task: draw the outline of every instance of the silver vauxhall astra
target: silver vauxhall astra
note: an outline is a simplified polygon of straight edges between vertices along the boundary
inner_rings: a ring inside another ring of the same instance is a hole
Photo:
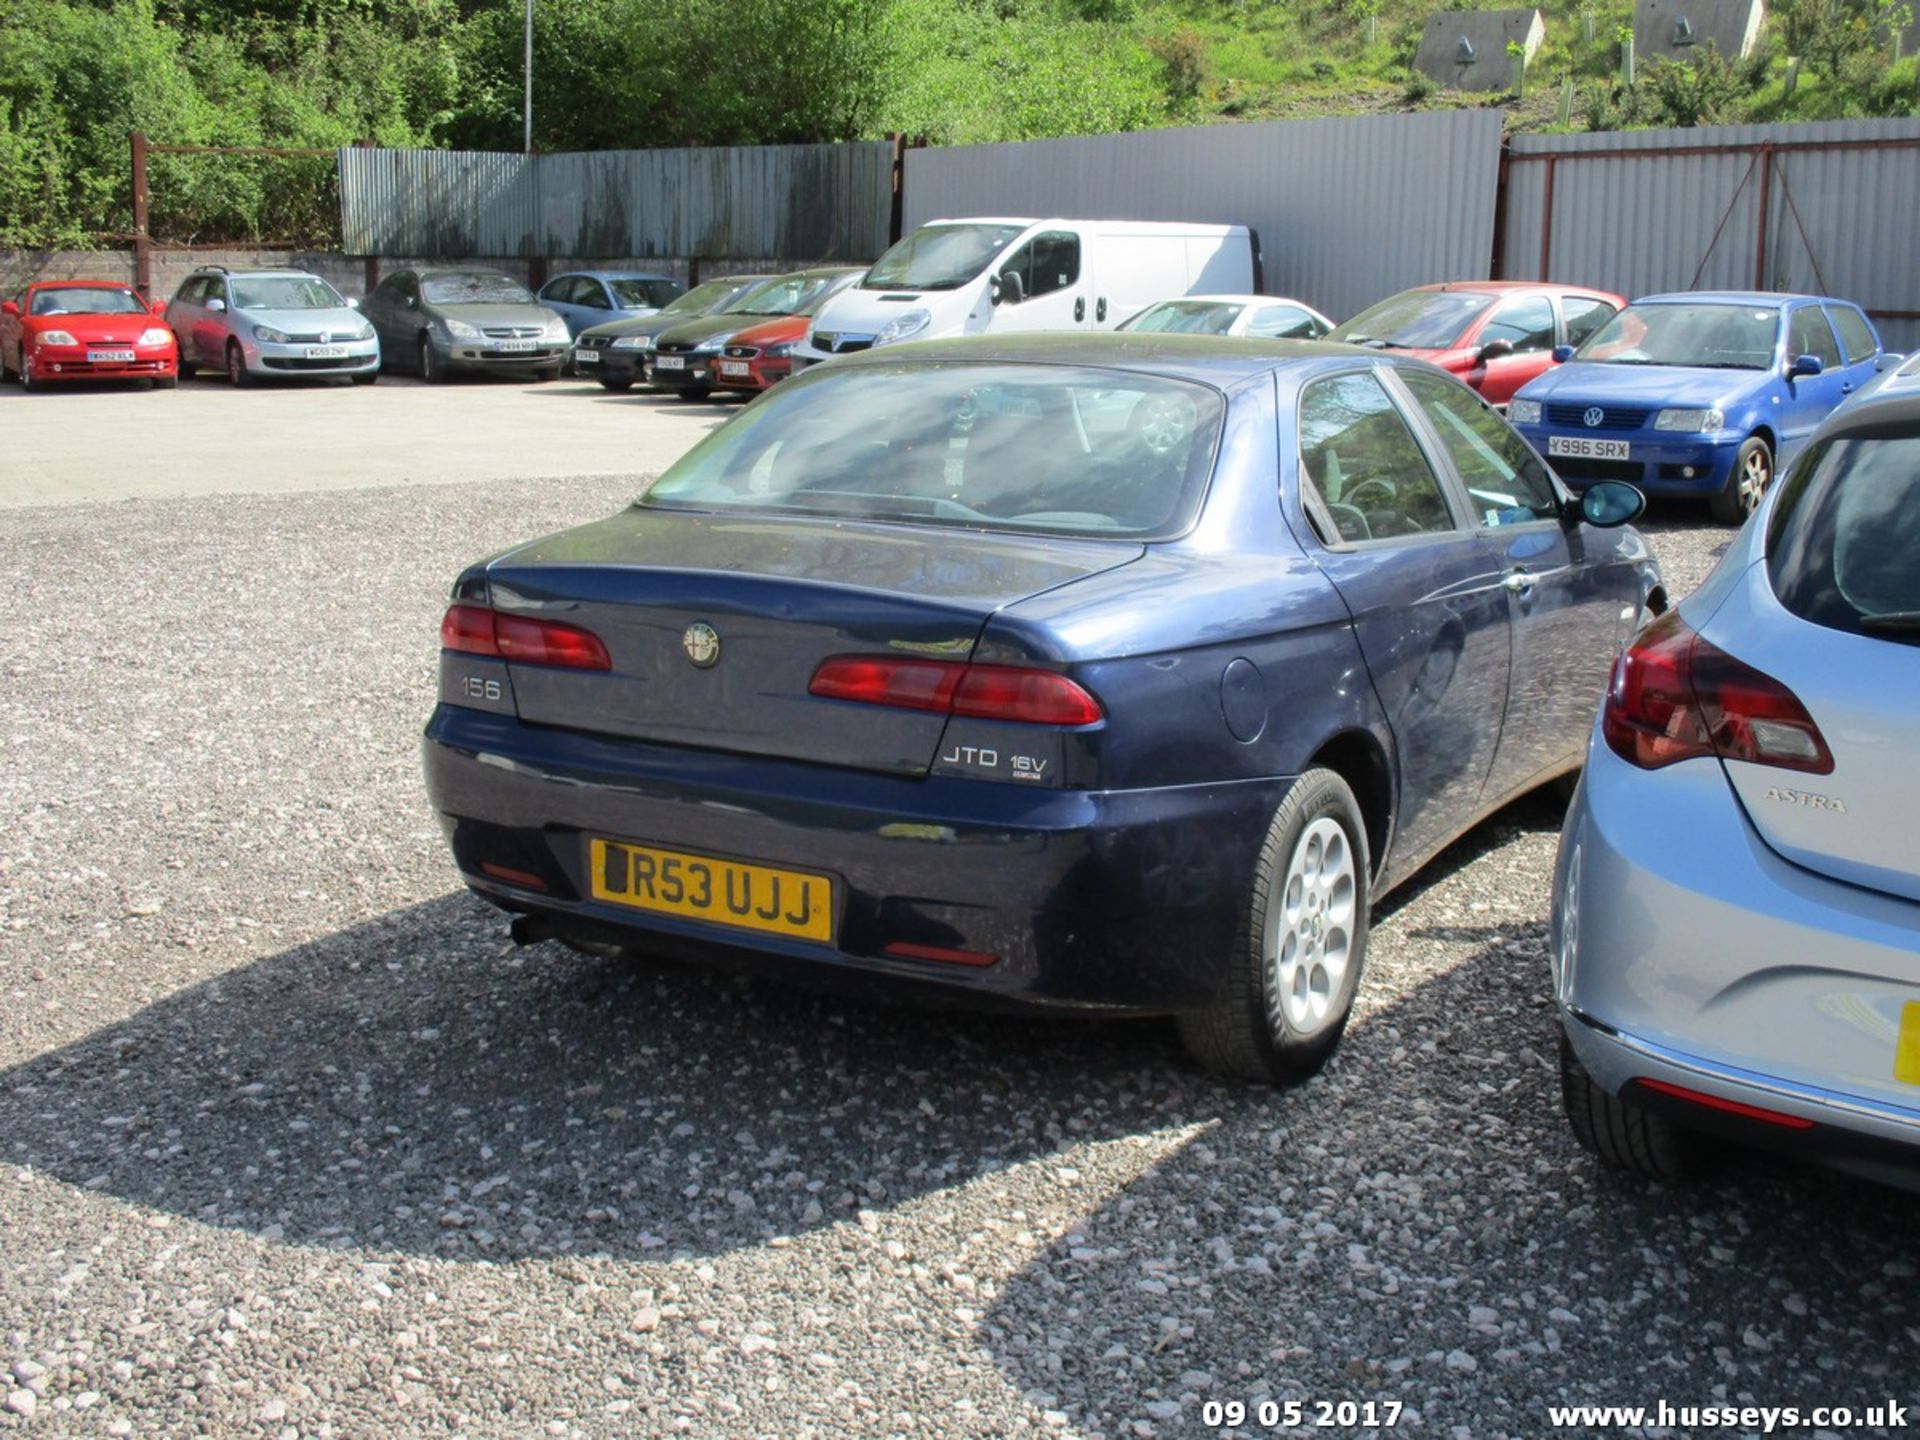
[[[1830,419],[1697,593],[1642,631],[1618,660],[1560,842],[1552,911],[1552,976],[1561,1026],[1562,1098],[1576,1138],[1605,1162],[1675,1179],[1698,1166],[1703,1134],[1799,1150],[1845,1168],[1912,1187],[1920,1170],[1920,396],[1895,391]]]

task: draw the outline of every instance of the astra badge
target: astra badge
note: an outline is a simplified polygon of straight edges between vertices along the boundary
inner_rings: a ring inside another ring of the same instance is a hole
[[[716,631],[704,622],[696,622],[688,627],[683,634],[682,646],[691,662],[698,668],[710,668],[718,661],[720,650],[720,639]]]
[[[1602,424],[1605,418],[1605,413],[1602,408],[1595,406],[1587,409],[1584,413],[1583,418],[1585,425],[1590,428],[1597,427]]]

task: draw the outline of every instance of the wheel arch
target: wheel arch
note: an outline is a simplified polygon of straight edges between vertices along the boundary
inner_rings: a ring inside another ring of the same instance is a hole
[[[1359,804],[1366,829],[1372,878],[1377,879],[1383,872],[1387,850],[1392,835],[1394,791],[1390,761],[1378,738],[1367,730],[1349,728],[1323,743],[1312,757],[1309,765],[1333,770],[1347,783]]]

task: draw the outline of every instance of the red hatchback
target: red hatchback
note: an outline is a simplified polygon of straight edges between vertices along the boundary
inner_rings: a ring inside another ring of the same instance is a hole
[[[1332,330],[1327,339],[1411,353],[1449,371],[1501,409],[1521,387],[1550,368],[1552,350],[1560,344],[1577,345],[1628,303],[1622,295],[1579,287],[1529,282],[1472,281],[1429,285],[1406,290],[1376,304]]]
[[[113,379],[144,379],[163,389],[176,385],[178,353],[175,338],[153,308],[127,284],[98,280],[45,281],[29,285],[19,299],[0,303],[0,376],[16,377],[26,389],[48,383]]]

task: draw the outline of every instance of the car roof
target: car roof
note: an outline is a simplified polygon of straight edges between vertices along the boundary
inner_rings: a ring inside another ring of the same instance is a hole
[[[1778,308],[1793,302],[1820,302],[1826,297],[1786,292],[1740,291],[1721,291],[1673,292],[1637,297],[1633,304],[1719,303],[1763,308]]]
[[[1857,404],[1835,413],[1817,432],[1817,437],[1824,440],[1866,434],[1890,432],[1901,436],[1920,435],[1920,390],[1909,383],[1890,390],[1885,388],[1866,397]]]
[[[522,283],[515,277],[502,270],[481,266],[436,265],[432,266],[412,267],[417,275],[423,278],[450,275],[483,275],[511,280],[515,283]]]
[[[1411,288],[1418,291],[1480,293],[1492,295],[1531,291],[1557,293],[1568,292],[1599,296],[1611,294],[1596,287],[1539,281],[1491,280],[1461,280],[1420,285]]]
[[[643,271],[591,269],[592,270],[569,270],[551,278],[556,279],[580,276],[603,279],[631,279],[674,280],[673,276],[661,272]]]
[[[1197,303],[1282,304],[1304,307],[1305,302],[1281,296],[1239,293],[1211,293],[1168,296],[1150,303],[1145,309],[1164,304]]]
[[[26,287],[37,290],[71,288],[117,288],[130,290],[134,288],[128,281],[101,279],[68,278],[62,279],[35,280]]]
[[[1266,340],[1237,337],[1140,332],[1105,331],[1092,333],[1034,332],[1001,336],[985,335],[925,341],[858,352],[834,360],[833,368],[884,365],[893,361],[1084,365],[1188,379],[1223,389],[1276,369],[1305,368],[1309,362],[1354,362],[1425,365],[1362,347],[1321,341]]]
[[[203,267],[193,272],[197,275],[220,275],[229,278],[292,278],[319,279],[323,278],[313,272],[289,268],[247,268]]]

